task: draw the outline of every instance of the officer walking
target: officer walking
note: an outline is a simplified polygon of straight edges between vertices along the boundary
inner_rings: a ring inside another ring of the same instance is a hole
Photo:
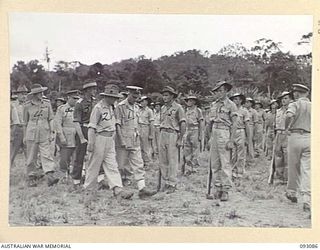
[[[28,92],[28,89],[23,85],[18,87],[18,89],[14,92],[17,96],[17,101],[14,106],[16,108],[20,123],[16,127],[14,137],[12,138],[11,151],[11,156],[10,154],[11,160],[11,165],[13,165],[15,158],[21,148],[23,151],[26,158],[26,148],[24,144],[23,143],[24,134],[23,123],[24,125],[23,117],[23,113],[24,105],[26,101],[26,96]]]
[[[238,116],[237,117],[237,129],[235,133],[235,145],[232,152],[232,178],[234,182],[238,185],[241,178],[242,178],[245,171],[246,161],[246,144],[248,140],[250,134],[250,130],[249,125],[250,119],[248,110],[242,106],[246,101],[245,96],[239,93],[236,93],[229,98],[236,104],[238,110],[237,111]]]
[[[231,90],[232,85],[225,81],[222,81],[217,83],[217,84],[213,90],[216,94],[217,100],[211,104],[211,119],[212,127],[211,138],[210,157],[209,164],[208,187],[207,199],[213,199],[211,192],[211,184],[212,180],[216,190],[214,197],[223,201],[227,201],[229,197],[228,193],[232,185],[231,182],[230,150],[232,149],[235,142],[235,137],[237,126],[237,108],[234,102],[231,101],[227,96],[227,92]]]
[[[196,103],[198,102],[198,98],[194,95],[190,95],[185,99],[187,104],[186,115],[187,133],[184,142],[184,157],[186,166],[185,173],[187,175],[195,173],[195,168],[199,166],[199,163],[198,159],[200,151],[200,145],[202,144],[204,129],[204,120],[201,109],[197,107]]]
[[[33,187],[37,186],[37,175],[36,164],[38,153],[40,151],[40,159],[43,170],[47,177],[47,183],[49,187],[57,183],[60,180],[54,176],[55,166],[50,150],[50,143],[53,134],[52,125],[53,113],[50,101],[45,100],[42,98],[43,92],[48,89],[38,84],[32,84],[30,93],[32,96],[30,101],[26,102],[23,112],[24,128],[25,128],[24,137],[24,142],[27,146],[27,163],[28,185],[29,187]]]
[[[101,165],[103,166],[104,172],[107,178],[109,187],[117,198],[129,199],[133,196],[133,192],[125,192],[122,188],[121,176],[118,169],[118,165],[116,160],[116,156],[114,138],[116,130],[115,123],[116,125],[116,120],[114,112],[114,104],[117,99],[120,98],[118,85],[109,84],[105,87],[105,91],[99,95],[103,98],[94,107],[91,114],[88,128],[88,144],[87,148],[89,159],[88,167],[86,170],[86,176],[84,186],[85,190],[89,193],[93,191],[95,186]]]
[[[81,102],[77,102],[74,109],[74,120],[75,126],[77,133],[76,141],[75,158],[73,170],[71,174],[73,179],[74,187],[76,190],[80,185],[84,160],[87,148],[88,130],[88,126],[92,109],[95,104],[95,98],[97,91],[97,83],[95,82],[84,83],[82,90],[83,94],[83,98]]]
[[[160,121],[160,136],[159,143],[160,141],[159,156],[159,165],[161,174],[161,178],[164,184],[162,190],[169,194],[175,192],[177,183],[177,177],[179,162],[179,156],[181,156],[180,152],[182,144],[182,139],[186,131],[186,118],[184,110],[181,105],[176,102],[175,99],[178,95],[173,87],[167,86],[162,89],[163,100],[164,104],[161,108]],[[180,161],[182,160],[180,157]]]
[[[282,105],[276,112],[275,123],[275,137],[274,142],[272,162],[270,175],[268,183],[272,185],[274,176],[279,180],[281,184],[287,184],[288,174],[288,154],[287,156],[288,138],[287,133],[285,130],[285,124],[286,114],[288,106],[291,101],[291,93],[285,90],[278,98]]]
[[[145,173],[144,166],[141,154],[140,139],[138,123],[139,113],[139,108],[136,102],[140,97],[142,88],[135,86],[127,86],[128,91],[129,89],[129,94],[127,98],[118,104],[115,110],[116,120],[117,142],[120,146],[117,149],[117,158],[118,164],[120,169],[125,169],[128,163],[131,170],[132,168],[133,175],[138,187],[139,193],[139,197],[143,198],[154,195],[157,191],[152,191],[147,188],[145,182]]]
[[[60,106],[57,109],[55,120],[57,135],[61,147],[60,152],[60,170],[67,175],[69,174],[69,168],[72,156],[76,146],[76,135],[77,133],[75,125],[73,121],[74,119],[74,107],[76,103],[79,98],[77,90],[72,90],[67,92],[67,103]]]
[[[311,121],[311,103],[308,97],[310,91],[308,87],[301,84],[292,84],[293,88],[292,92],[295,101],[289,104],[286,114],[285,129],[289,131],[288,142],[288,180],[286,196],[288,199],[295,203],[297,202],[297,198],[296,194],[299,187],[301,192],[303,201],[303,210],[307,212],[311,212],[311,208],[310,169],[310,143]]]
[[[139,101],[141,106],[140,110],[139,111],[139,116],[138,120],[139,128],[142,158],[144,162],[144,165],[145,169],[148,169],[150,165],[151,161],[151,144],[153,139],[154,131],[154,116],[153,111],[148,107],[149,101],[150,103],[150,98],[146,96],[142,96]]]

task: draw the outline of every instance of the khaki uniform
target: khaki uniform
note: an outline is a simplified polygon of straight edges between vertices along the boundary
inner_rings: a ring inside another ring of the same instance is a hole
[[[149,140],[150,130],[150,123],[154,121],[154,116],[153,111],[148,107],[144,107],[146,108],[141,108],[138,115],[139,115],[138,124],[139,124],[140,142],[142,158],[144,162],[145,167],[149,166],[151,162],[151,141]]]
[[[121,177],[118,169],[118,165],[116,159],[115,147],[114,138],[116,128],[115,127],[116,120],[115,117],[113,107],[104,103],[103,100],[96,104],[92,111],[90,118],[89,128],[93,128],[95,130],[96,134],[94,145],[94,148],[89,160],[88,167],[86,170],[86,176],[84,186],[84,188],[89,189],[95,186],[101,165],[107,178],[108,184],[111,189],[115,187],[122,187]]]
[[[232,152],[232,173],[233,177],[237,178],[241,178],[243,175],[245,171],[246,161],[246,145],[245,145],[247,140],[246,129],[246,125],[250,120],[249,114],[248,110],[241,106],[237,111],[237,129],[235,135],[235,147],[233,151]]]
[[[164,105],[161,107],[160,122],[160,136],[159,143],[160,141],[159,154],[159,163],[161,174],[163,184],[169,186],[176,186],[177,182],[178,162],[179,150],[176,145],[180,128],[180,122],[186,121],[186,117],[185,112],[181,105],[174,101],[168,105]]]
[[[116,158],[119,166],[119,170],[126,173],[132,173],[134,176],[134,178],[137,182],[139,191],[145,187],[145,175],[144,166],[141,154],[140,140],[138,122],[139,107],[135,104],[131,106],[126,98],[116,106],[115,112],[116,118],[116,123],[121,126],[121,132],[127,148],[120,147],[119,139],[120,138],[116,137],[116,153],[117,151]]]
[[[190,166],[192,168],[191,171],[193,171],[193,168],[200,165],[199,164],[198,159],[200,151],[200,139],[199,128],[200,122],[204,120],[202,113],[201,109],[200,109],[195,106],[191,110],[189,107],[186,111],[186,115],[187,131],[186,136],[184,142],[184,157],[186,164]]]
[[[293,123],[289,129],[290,133],[288,137],[288,182],[287,186],[288,192],[296,193],[300,185],[300,190],[303,197],[303,202],[310,205],[311,200],[310,175],[311,168],[310,161],[310,143],[311,121],[311,101],[307,98],[303,97],[294,102],[289,104],[288,108],[287,113],[292,113],[294,117]]]
[[[247,109],[249,113],[249,119],[250,117],[249,126],[250,134],[248,138],[247,159],[247,166],[249,167],[253,165],[254,165],[254,147],[253,149],[254,141],[253,139],[255,135],[255,129],[257,121],[258,121],[257,112],[255,109],[251,108],[249,109]]]
[[[157,159],[158,158],[159,150],[159,145],[160,127],[160,112],[154,112],[154,137],[152,141],[152,145],[154,157]]]
[[[88,140],[88,126],[92,109],[95,104],[94,100],[93,98],[89,99],[91,100],[83,99],[79,102],[76,103],[74,110],[74,122],[79,122],[81,127],[82,132],[86,140],[87,138]],[[82,144],[81,144],[79,136],[77,134],[76,139],[76,143],[74,167],[72,173],[71,172],[72,178],[76,181],[80,181],[81,179],[84,161],[84,158],[86,153],[87,145],[86,143]]]
[[[287,153],[288,139],[287,135],[285,132],[285,122],[287,107],[282,107],[276,111],[275,125],[275,132],[276,134],[274,142],[273,160],[275,168],[275,176],[280,180],[286,182],[288,178],[288,157]]]
[[[226,148],[226,144],[230,139],[230,128],[232,124],[232,117],[237,115],[237,108],[235,104],[228,97],[223,100],[218,100],[212,103],[210,113],[212,125],[212,132],[210,141],[211,145],[210,149],[209,172],[213,171],[213,182],[215,186],[221,189],[221,191],[227,191],[231,186],[231,179],[230,152]],[[208,184],[211,182],[208,180]],[[208,176],[210,177],[210,173]]]
[[[39,150],[40,152],[40,158],[42,167],[44,172],[47,173],[55,170],[55,164],[52,155],[50,151],[50,141],[49,143],[50,136],[49,123],[53,118],[53,113],[50,101],[42,100],[38,105],[32,101],[28,101],[25,105],[23,113],[24,120],[26,125],[26,132],[27,156],[27,173],[29,177],[36,176],[38,171],[37,172],[36,163]]]
[[[264,127],[265,117],[266,115],[264,110],[262,109],[256,111],[257,113],[257,120],[255,129],[254,140],[254,149],[255,151],[258,156],[261,156],[263,152],[264,136],[264,131],[263,133]]]
[[[265,141],[266,147],[266,155],[269,159],[269,161],[271,156],[272,156],[274,140],[275,138],[275,125],[276,113],[268,112],[270,113],[266,113],[265,128],[266,126],[266,143]]]
[[[56,113],[55,117],[55,121],[57,136],[61,141],[65,140],[67,145],[60,145],[61,149],[60,150],[60,170],[64,172],[68,172],[70,163],[71,162],[71,158],[74,152],[76,145],[76,129],[73,120],[74,107],[71,107],[67,102],[66,104],[59,106]]]
[[[22,103],[17,102],[17,103],[11,105],[11,121],[15,122],[16,123],[12,125],[17,125],[15,126],[14,135],[13,133],[11,137],[10,152],[11,164],[13,164],[14,160],[20,149],[23,149],[23,151],[26,158],[26,148],[24,144],[23,143],[24,132],[23,125],[24,124],[23,119],[23,112],[24,104]]]

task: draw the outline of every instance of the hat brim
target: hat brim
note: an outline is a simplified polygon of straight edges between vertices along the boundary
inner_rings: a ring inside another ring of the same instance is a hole
[[[100,96],[107,97],[120,98],[121,98],[121,96],[113,94],[101,93],[100,92]]]
[[[232,85],[228,83],[224,83],[220,85],[215,87],[212,91],[214,92],[223,86],[225,86],[227,88],[227,92],[228,92],[232,89]]]
[[[232,100],[237,97],[240,97],[241,98],[243,103],[246,102],[246,97],[244,95],[240,94],[239,95],[231,96],[230,99]]]
[[[173,92],[169,90],[164,90],[160,92],[162,93],[160,94],[166,93],[166,92],[171,94],[175,96],[176,97],[179,95],[175,92]]]
[[[42,93],[48,89],[47,87],[41,87],[41,89],[35,90],[31,90],[30,94],[35,94]]]

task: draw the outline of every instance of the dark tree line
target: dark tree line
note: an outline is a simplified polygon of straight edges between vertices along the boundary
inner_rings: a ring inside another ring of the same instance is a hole
[[[280,43],[264,38],[256,41],[254,46],[249,49],[238,43],[225,46],[216,54],[211,55],[206,51],[193,50],[177,52],[169,56],[165,56],[152,60],[141,56],[116,62],[109,65],[98,62],[92,65],[85,65],[80,62],[70,62],[58,61],[51,72],[47,72],[37,59],[27,62],[19,61],[13,66],[10,78],[11,82],[11,89],[15,89],[20,85],[26,85],[29,89],[32,83],[40,83],[56,93],[76,88],[80,89],[84,82],[94,80],[98,83],[98,87],[102,91],[104,87],[109,81],[114,80],[123,88],[127,85],[137,85],[144,88],[145,93],[151,93],[158,92],[164,85],[171,85],[175,87],[181,92],[186,93],[190,90],[207,96],[213,83],[219,80],[225,80],[232,81],[236,87],[254,88],[265,93],[270,97],[288,88],[295,82],[300,82],[311,86],[311,53],[295,56],[291,54],[282,52]],[[310,46],[312,33],[303,36],[297,44],[301,46]]]

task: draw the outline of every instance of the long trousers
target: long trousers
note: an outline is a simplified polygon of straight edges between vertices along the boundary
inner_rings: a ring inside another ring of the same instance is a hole
[[[23,143],[24,132],[22,126],[17,126],[15,135],[12,136],[10,146],[10,159],[11,165],[12,165],[14,161],[17,154],[19,153],[20,149],[22,149],[26,159],[27,157],[26,151],[26,147]]]

